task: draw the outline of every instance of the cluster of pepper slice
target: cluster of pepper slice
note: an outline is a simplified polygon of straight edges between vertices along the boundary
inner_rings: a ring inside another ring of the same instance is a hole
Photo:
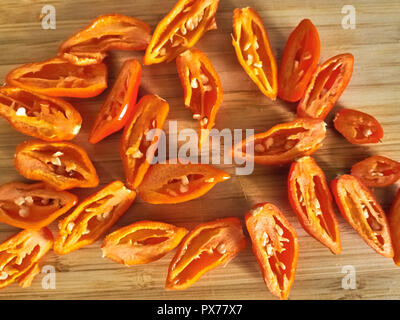
[[[208,165],[187,163],[179,159],[170,159],[165,163],[151,164],[157,150],[159,135],[169,111],[169,103],[157,95],[149,94],[137,99],[141,75],[141,65],[135,58],[125,62],[94,122],[89,139],[94,144],[123,129],[120,151],[127,181],[114,181],[79,203],[75,195],[66,190],[74,188],[93,188],[98,186],[99,180],[96,170],[84,149],[70,141],[79,133],[82,119],[78,111],[60,97],[91,98],[107,88],[107,68],[103,61],[110,50],[146,50],[142,64],[148,65],[175,60],[184,92],[184,104],[199,123],[199,147],[207,140],[222,101],[222,88],[220,79],[207,56],[193,46],[209,30],[216,29],[215,16],[219,0],[179,0],[171,11],[157,26],[153,34],[146,23],[137,19],[117,14],[100,16],[86,28],[73,35],[60,46],[58,56],[42,62],[30,63],[12,70],[6,77],[6,86],[0,87],[0,114],[17,130],[38,139],[21,143],[16,150],[14,164],[19,173],[28,179],[42,181],[32,184],[13,182],[0,186],[0,222],[24,229],[0,245],[0,288],[17,280],[21,286],[28,287],[39,270],[38,262],[52,247],[56,254],[66,254],[99,240],[131,206],[137,194],[146,202],[153,204],[171,204],[185,202],[202,196],[218,183],[230,178],[228,173]],[[354,165],[350,175],[344,175],[332,181],[330,190],[324,173],[310,155],[321,147],[326,133],[325,118],[348,85],[352,74],[354,58],[348,53],[338,55],[319,65],[320,41],[317,29],[309,19],[302,20],[289,37],[278,69],[264,24],[255,10],[248,7],[234,10],[232,41],[239,63],[264,95],[274,100],[278,97],[283,100],[298,103],[296,120],[276,125],[267,131],[247,138],[233,148],[234,155],[265,165],[291,164],[288,182],[289,202],[305,230],[336,254],[341,252],[339,229],[333,205],[334,198],[342,214],[368,244],[379,253],[400,263],[400,234],[395,227],[400,219],[400,193],[396,196],[388,223],[384,212],[368,187],[384,187],[400,179],[400,163],[382,156],[374,156]],[[228,262],[244,249],[246,240],[239,218],[230,217],[200,224],[192,230],[157,221],[139,221],[108,234],[101,245],[104,257],[126,265],[144,264],[157,260],[178,246],[168,270],[165,289],[186,289],[208,271]],[[272,293],[282,299],[287,299],[295,276],[298,256],[298,239],[295,231],[278,207],[270,203],[259,203],[245,214],[245,223],[266,284]],[[350,142],[355,144],[376,143],[383,137],[383,130],[374,117],[356,110],[343,109],[335,116],[334,127]],[[59,231],[55,239],[46,226],[75,207],[59,224]]]

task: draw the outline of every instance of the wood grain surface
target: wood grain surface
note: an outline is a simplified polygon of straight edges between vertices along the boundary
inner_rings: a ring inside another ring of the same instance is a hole
[[[315,153],[315,158],[325,172],[329,180],[340,174],[347,173],[352,164],[372,154],[379,154],[400,160],[400,38],[400,2],[395,0],[331,1],[309,0],[305,1],[291,0],[270,1],[260,0],[221,0],[217,16],[218,30],[208,32],[196,45],[207,54],[221,78],[224,92],[223,104],[217,117],[216,128],[254,128],[256,132],[262,132],[278,123],[294,119],[295,105],[278,100],[274,103],[261,94],[237,62],[230,36],[233,10],[237,7],[251,6],[259,12],[267,28],[278,62],[289,34],[302,18],[310,18],[318,28],[322,43],[321,62],[338,53],[351,52],[355,57],[355,70],[349,86],[327,119],[328,133],[323,147]],[[256,166],[252,175],[235,177],[235,167],[231,165],[218,165],[233,175],[231,180],[220,184],[200,199],[177,205],[150,205],[137,198],[134,204],[112,229],[113,230],[142,219],[158,220],[190,228],[199,223],[221,217],[232,216],[242,217],[254,203],[268,201],[278,205],[298,232],[300,249],[297,273],[290,297],[292,299],[400,299],[400,268],[395,266],[392,260],[377,255],[338,214],[343,250],[339,256],[335,256],[326,248],[305,233],[288,203],[286,184],[288,167],[274,167]],[[204,275],[195,285],[184,291],[172,292],[163,290],[167,268],[173,252],[156,262],[144,266],[126,267],[102,258],[99,241],[70,254],[60,257],[51,252],[43,260],[42,265],[53,265],[56,271],[56,289],[43,289],[42,284],[44,274],[39,274],[29,289],[23,289],[14,284],[0,290],[0,299],[274,299],[265,286],[250,245],[224,268],[220,267]],[[70,35],[83,27],[100,14],[117,13],[134,16],[147,22],[153,27],[173,6],[176,0],[2,0],[0,8],[0,82],[12,68],[25,63],[44,60],[55,55],[59,44]],[[84,117],[83,129],[75,141],[87,150],[100,176],[102,186],[116,179],[124,179],[118,148],[120,133],[115,134],[98,144],[90,145],[87,140],[94,117],[109,91],[93,99],[69,99]],[[169,120],[177,120],[179,128],[197,128],[183,104],[183,91],[177,76],[175,63],[144,67],[140,95],[150,92],[165,98],[170,104]],[[374,115],[383,126],[385,133],[382,143],[371,146],[355,146],[350,144],[332,128],[332,117],[342,107],[355,108]],[[0,119],[0,183],[23,179],[12,166],[16,144],[31,138],[14,131],[6,121]],[[106,61],[110,71],[109,84],[110,88],[124,60],[133,57],[141,60],[143,52],[112,52]],[[51,3],[56,9],[56,30],[43,30],[39,18],[42,7]],[[344,30],[341,25],[341,7],[346,4],[353,4],[356,9],[356,29]],[[342,289],[342,267],[352,265],[356,271],[356,290]],[[375,191],[384,209],[388,210],[399,184]],[[19,230],[0,223],[0,242]],[[73,190],[82,199],[96,190]],[[49,227],[56,233],[56,222]]]

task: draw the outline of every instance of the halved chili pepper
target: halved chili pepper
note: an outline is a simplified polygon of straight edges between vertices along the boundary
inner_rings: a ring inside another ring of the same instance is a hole
[[[188,288],[196,282],[202,275],[220,265],[225,265],[245,248],[246,244],[246,240],[244,236],[241,223],[239,219],[231,217],[203,223],[195,227],[184,239],[179,246],[169,266],[166,282],[166,290],[180,290]]]
[[[179,245],[181,241],[188,232],[188,229],[177,227],[173,225],[160,222],[148,221],[139,221],[119,229],[108,235],[104,240],[102,246],[103,257],[104,256],[118,263],[129,265],[146,264],[158,260]]]
[[[238,60],[246,72],[258,87],[262,93],[273,100],[276,99],[278,89],[277,74],[277,66],[274,55],[272,51],[267,32],[261,18],[254,9],[247,7],[248,8],[235,9],[233,19],[233,30],[232,43],[235,49]]]
[[[13,236],[6,241],[0,244],[0,289],[14,282],[15,280],[19,282],[21,286],[26,287],[30,285],[34,277],[37,273],[39,260],[48,252],[49,252],[53,245],[53,237],[50,231],[46,227],[39,230],[23,230]]]
[[[193,164],[189,163],[185,164],[180,161],[170,160],[165,163],[158,163],[150,167],[138,189],[139,196],[146,202],[154,204],[173,204],[188,201],[199,197],[205,194],[218,183],[230,178],[229,174],[223,171],[206,164]]]
[[[396,265],[400,266],[400,189],[399,189],[392,204],[390,211],[389,218],[388,217],[389,224],[392,240],[394,255],[393,259]]]
[[[217,28],[215,20],[215,16],[218,6],[219,0],[179,0],[174,7],[158,24],[154,32],[143,59],[143,63],[147,65],[164,62],[165,61],[169,62],[176,58],[181,53],[194,46],[198,40],[202,37],[204,33]]]
[[[349,223],[359,234],[370,247],[380,254],[386,257],[393,257],[393,251],[389,229],[385,214],[383,210],[369,189],[356,177],[349,175],[344,175],[331,181],[331,187],[337,204],[343,216]]]
[[[390,185],[394,183],[400,179],[400,162],[391,159],[383,156],[371,156],[353,165],[351,170],[351,174],[359,178],[365,186],[370,187],[384,187]]]
[[[68,60],[72,63],[78,65],[83,65],[98,64],[105,58],[107,51],[114,50],[145,50],[151,38],[150,34],[151,30],[148,24],[138,19],[120,14],[110,14],[108,15],[102,15],[93,20],[90,25],[73,35],[60,46],[59,51],[60,56]]]
[[[125,61],[119,74],[111,90],[97,115],[89,137],[89,143],[96,143],[115,132],[116,132],[123,128],[134,111],[141,77],[141,67],[139,62],[134,59]]]
[[[309,19],[303,19],[290,35],[285,47],[278,73],[278,95],[281,99],[292,102],[295,102],[301,99],[317,66],[320,56],[320,40],[318,32],[316,28]]]
[[[356,110],[350,109],[341,109],[336,115],[334,121],[334,125],[335,129],[343,135],[350,143],[355,144],[359,144],[378,143],[382,139],[384,134],[383,129],[379,123],[374,117],[370,115]]]
[[[299,118],[291,122],[276,125],[264,133],[257,134],[251,137],[246,139],[234,146],[233,152],[235,156],[248,159],[257,163],[267,165],[278,165],[288,163],[294,159],[303,156],[311,154],[321,147],[326,134],[326,124],[322,120],[305,118]],[[248,150],[253,151],[254,146],[254,154]]]
[[[121,140],[120,147],[120,152],[125,171],[126,179],[126,185],[132,189],[136,189],[142,181],[151,163],[158,146],[159,139],[157,131],[152,136],[152,140],[148,141],[150,138],[150,130],[161,130],[169,111],[169,105],[165,100],[155,95],[146,95],[139,100],[133,117],[125,127]]]
[[[97,241],[123,214],[130,207],[134,200],[136,195],[135,191],[127,189],[121,181],[114,181],[80,203],[75,210],[59,223],[59,232],[55,240],[54,247],[54,252],[60,255],[69,253]]]
[[[19,87],[24,89],[41,93],[50,96],[86,98],[97,96],[107,88],[107,68],[103,63],[86,66],[77,66],[61,58],[57,57],[41,62],[29,63],[12,70],[6,77],[6,83],[9,85]]]
[[[217,112],[222,102],[222,87],[220,79],[207,56],[199,50],[195,49],[191,49],[186,51],[177,57],[176,61],[178,72],[184,91],[184,96],[185,106],[191,110],[194,119],[199,121],[199,144],[200,148],[209,135],[210,131],[214,125]]]
[[[22,142],[17,147],[14,162],[15,167],[21,175],[29,179],[43,181],[59,190],[69,189],[78,187],[83,188],[87,188],[96,187],[99,183],[99,179],[92,163],[84,149],[74,143],[68,142],[47,142],[36,140]]]
[[[351,78],[353,70],[354,59],[353,55],[349,53],[345,53],[336,56],[329,59],[317,68],[316,72],[314,73],[308,86],[297,108],[297,113],[299,117],[306,117],[324,119],[333,107],[347,86]]]
[[[339,254],[341,249],[338,222],[337,222],[333,204],[333,199],[328,186],[324,172],[311,157],[307,156],[296,160],[291,167],[288,179],[288,191],[290,203],[304,229],[312,236],[330,249],[335,254]]]
[[[261,270],[266,284],[270,292],[281,299],[287,299],[295,276],[298,258],[298,238],[295,230],[279,209],[279,208],[270,203],[261,203],[254,206],[245,216],[246,226],[252,242],[252,248]]]
[[[65,101],[57,98],[53,98],[37,93],[14,87],[4,87],[0,89],[0,115],[4,117],[15,129],[25,134],[47,141],[53,141],[72,140],[79,132],[81,127],[82,119],[80,114],[72,105]]]

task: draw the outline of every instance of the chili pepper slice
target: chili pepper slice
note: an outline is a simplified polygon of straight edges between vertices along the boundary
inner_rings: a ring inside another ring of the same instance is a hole
[[[172,204],[184,202],[200,197],[205,194],[218,183],[230,178],[229,174],[223,171],[206,164],[195,164],[189,163],[185,164],[181,161],[175,159],[162,163],[158,163],[150,167],[138,189],[139,196],[146,202],[154,204]]]
[[[17,146],[14,162],[15,167],[21,175],[28,179],[43,181],[59,190],[69,189],[78,187],[81,188],[87,188],[96,187],[99,183],[99,179],[93,165],[84,149],[74,143],[68,142],[48,142],[33,140],[31,141],[26,141]]]
[[[6,77],[6,83],[11,86],[14,86],[44,94],[50,96],[59,97],[66,97],[87,98],[99,95],[107,86],[107,68],[103,63],[86,66],[76,66],[64,59],[57,57],[41,62],[29,63],[12,70]]]
[[[161,130],[169,112],[169,105],[165,100],[155,95],[146,95],[140,99],[136,107],[136,111],[130,122],[125,128],[121,139],[120,148],[120,152],[125,171],[127,188],[135,189],[140,185],[151,163],[158,146],[158,130]],[[154,135],[149,130],[155,130]]]
[[[179,245],[181,241],[188,232],[188,229],[177,227],[173,225],[165,223],[152,221],[140,221],[124,227],[108,235],[104,240],[102,246],[103,257],[104,256],[118,263],[129,265],[146,264],[158,260]]]
[[[321,119],[325,118],[340,97],[347,86],[351,78],[353,70],[354,59],[353,55],[349,53],[345,53],[336,56],[329,59],[317,68],[316,72],[314,73],[308,86],[297,108],[297,113],[299,117],[308,117]]]
[[[323,171],[311,157],[307,156],[296,160],[291,166],[288,181],[288,187],[289,199],[291,206],[298,217],[301,224],[306,231],[312,236],[330,249],[335,254],[339,254],[341,250],[339,230],[338,224],[333,206],[333,199]]]
[[[46,227],[39,230],[23,230],[13,236],[6,241],[0,244],[0,288],[3,288],[12,283],[16,280],[19,281],[21,286],[26,287],[30,285],[34,277],[37,273],[38,265],[39,260],[48,252],[49,252],[53,245],[53,237],[50,231]]]
[[[196,282],[202,275],[220,265],[225,265],[245,248],[246,242],[243,232],[240,220],[234,217],[230,217],[203,223],[195,227],[184,239],[179,246],[169,266],[166,282],[166,290],[180,290],[188,288]]]
[[[303,156],[310,155],[322,146],[322,142],[326,134],[326,124],[322,120],[305,118],[299,118],[291,122],[276,125],[264,133],[257,134],[249,138],[245,139],[234,147],[233,152],[235,157],[242,157],[260,164],[267,165],[278,165],[288,163],[294,159]],[[249,148],[252,152],[254,146],[254,154],[249,152]]]
[[[112,89],[108,95],[95,120],[89,138],[89,142],[95,144],[113,133],[118,131],[123,128],[134,111],[141,77],[141,67],[139,62],[134,59],[125,61]]]
[[[120,14],[111,14],[107,15],[102,15],[93,20],[90,25],[72,36],[61,45],[59,49],[59,55],[76,65],[87,65],[101,63],[109,50],[145,50],[151,38],[151,30],[148,24],[138,19]]]
[[[370,115],[356,110],[350,109],[341,109],[336,115],[334,121],[334,125],[335,129],[343,135],[350,143],[355,144],[359,144],[378,143],[383,137],[383,129],[379,123],[374,117]]]
[[[393,259],[396,265],[400,266],[400,227],[399,229],[400,223],[400,189],[399,189],[393,202],[390,210],[389,219],[388,217],[389,224],[392,240],[394,255]]]
[[[215,17],[219,0],[179,0],[171,11],[159,23],[154,32],[143,59],[143,63],[147,65],[164,62],[165,61],[169,62],[176,58],[181,53],[194,46],[196,43],[206,32],[217,28]]]
[[[267,32],[261,18],[253,8],[248,7],[240,9],[236,8],[234,11],[233,22],[233,31],[232,42],[239,62],[248,75],[258,87],[262,93],[273,100],[276,99],[278,89],[277,74],[277,64],[273,53],[271,47]]]
[[[261,203],[254,206],[245,216],[246,226],[252,242],[252,248],[261,270],[266,284],[271,293],[283,300],[288,298],[291,287],[294,281],[298,258],[298,238],[295,230],[279,209],[279,208],[270,203]]]
[[[320,56],[320,40],[318,32],[316,28],[309,19],[303,19],[290,35],[285,47],[278,73],[278,95],[281,99],[292,102],[299,101],[302,97],[317,66]]]
[[[39,229],[49,224],[66,212],[76,204],[78,199],[75,195],[65,191],[57,191],[44,183],[26,184],[18,182],[11,182],[0,186],[0,222],[24,229]]]
[[[221,82],[219,77],[212,65],[211,62],[204,53],[196,49],[192,49],[186,51],[177,57],[176,61],[178,72],[184,91],[185,106],[191,110],[194,119],[199,121],[199,144],[200,148],[209,135],[210,131],[214,125],[216,115],[221,104],[223,95]]]
[[[11,124],[13,128],[22,133],[47,141],[53,141],[72,140],[79,132],[81,127],[82,119],[78,111],[70,104],[63,100],[46,96],[19,88],[13,87],[4,87],[0,89],[0,114]]]
[[[370,247],[380,254],[386,257],[393,257],[393,251],[389,229],[385,214],[383,210],[370,191],[358,178],[350,175],[344,175],[331,181],[331,187],[337,204],[343,216],[349,223],[359,234]]]
[[[77,206],[75,210],[59,223],[59,232],[55,240],[54,247],[54,253],[61,255],[66,254],[90,244],[98,240],[108,229],[112,227],[115,223],[132,204],[136,195],[135,191],[127,189],[122,182],[117,180],[113,182],[86,199]]]

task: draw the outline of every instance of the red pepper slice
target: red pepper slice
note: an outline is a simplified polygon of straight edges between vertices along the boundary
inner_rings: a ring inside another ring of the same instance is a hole
[[[96,187],[99,183],[99,179],[93,165],[84,149],[77,145],[70,142],[47,142],[34,140],[32,141],[26,141],[17,146],[14,162],[15,167],[21,175],[28,179],[43,181],[59,190],[69,189],[78,187],[83,188],[87,188]]]
[[[158,260],[179,245],[181,241],[188,232],[187,229],[174,226],[166,223],[150,221],[139,221],[119,229],[108,235],[104,240],[102,246],[103,257],[104,256],[118,263],[129,265],[146,264]]]
[[[123,128],[134,112],[141,75],[141,67],[139,62],[134,59],[125,61],[119,74],[111,90],[97,115],[89,137],[89,142],[95,144],[113,133],[118,131]]]
[[[105,58],[107,51],[114,50],[145,50],[151,38],[150,34],[151,30],[148,24],[138,19],[120,14],[111,14],[107,15],[102,15],[93,20],[90,25],[73,35],[60,46],[59,55],[76,65],[83,65],[98,64]]]
[[[393,257],[393,251],[389,229],[385,214],[383,210],[370,191],[358,178],[350,175],[344,175],[331,181],[331,187],[337,204],[343,216],[349,223],[359,234],[370,247],[380,254],[386,257]]]
[[[68,97],[87,98],[96,96],[106,89],[107,85],[107,69],[104,63],[86,66],[76,66],[64,59],[57,57],[41,62],[29,63],[12,70],[6,77],[6,84],[18,87],[50,96],[59,97]]]
[[[182,290],[187,288],[194,284],[202,275],[220,265],[225,265],[245,248],[246,242],[243,232],[240,220],[236,218],[231,217],[208,222],[196,226],[185,238],[179,246],[169,266],[166,282],[166,290]]]
[[[350,109],[341,109],[336,115],[334,121],[334,125],[335,129],[343,135],[350,143],[355,144],[359,144],[378,143],[383,137],[383,129],[379,123],[374,117],[370,115],[356,110]]]
[[[353,55],[349,53],[345,53],[336,56],[329,59],[317,68],[316,72],[314,73],[308,86],[297,108],[297,113],[299,117],[306,117],[324,119],[340,97],[347,86],[351,78],[353,70],[354,59]]]
[[[14,87],[4,87],[0,89],[0,115],[4,117],[15,129],[23,133],[45,141],[53,141],[72,140],[79,132],[81,127],[82,119],[80,114],[72,105],[65,101],[57,98],[52,98],[41,94]]]
[[[399,189],[393,202],[391,207],[388,222],[389,220],[389,225],[391,233],[394,255],[393,259],[396,265],[400,266],[400,227],[399,229],[400,223],[400,189]]]
[[[196,49],[186,51],[177,57],[176,61],[178,72],[184,91],[185,106],[191,110],[194,119],[199,121],[199,144],[200,148],[208,137],[210,131],[214,125],[216,115],[222,102],[222,95],[223,95],[221,82],[219,77],[212,65],[211,62],[204,53]]]
[[[292,102],[295,102],[301,99],[317,66],[320,56],[320,40],[318,32],[316,28],[309,19],[303,19],[290,35],[284,50],[278,73],[278,95],[281,99]]]
[[[288,179],[288,185],[289,201],[301,224],[306,231],[313,237],[329,248],[335,254],[339,254],[341,249],[338,222],[337,221],[333,205],[333,199],[324,173],[314,160],[314,159],[308,156],[296,160],[291,167]]]
[[[159,142],[157,132],[151,141],[147,141],[146,134],[151,130],[157,129],[161,130],[169,112],[169,105],[165,100],[155,95],[146,95],[139,100],[133,117],[125,128],[121,139],[120,148],[120,152],[125,171],[126,179],[126,185],[132,189],[136,189],[142,181],[151,163],[157,148]]]
[[[136,195],[134,191],[127,189],[121,181],[114,181],[105,187],[86,199],[78,205],[75,210],[59,223],[59,231],[54,244],[54,253],[61,255],[66,254],[90,244],[98,240],[108,229],[112,227],[115,223],[132,204]]]
[[[283,300],[288,298],[290,290],[294,280],[297,265],[299,248],[297,235],[295,230],[279,209],[279,208],[270,203],[261,203],[254,206],[245,216],[246,226],[252,242],[252,248],[261,270],[266,284],[271,293]]]

